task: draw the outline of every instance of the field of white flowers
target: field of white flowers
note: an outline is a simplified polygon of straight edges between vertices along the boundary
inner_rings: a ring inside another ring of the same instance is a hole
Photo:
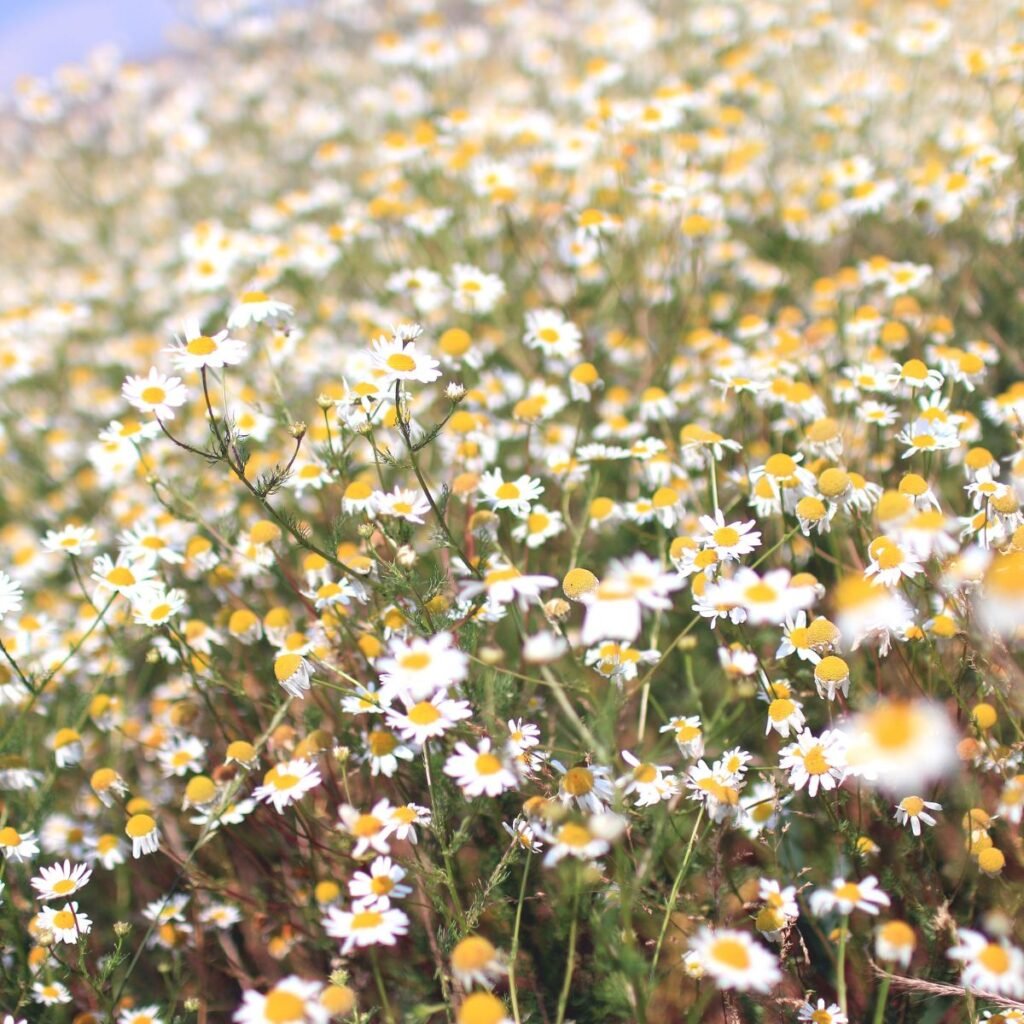
[[[46,79],[22,79],[0,108],[0,1009],[4,1021],[88,1024],[693,1024],[1024,1024],[1024,5],[1014,0],[380,0],[201,0],[188,6],[173,51],[139,64],[104,49]]]

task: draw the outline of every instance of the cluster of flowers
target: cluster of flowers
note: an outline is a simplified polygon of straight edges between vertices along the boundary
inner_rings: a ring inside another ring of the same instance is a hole
[[[1019,346],[1024,7],[1010,3],[568,2],[274,4],[199,0],[179,52],[142,66],[99,51],[87,65],[19,83],[4,111],[0,212],[12,235],[0,260],[0,446],[6,463],[0,560],[0,1011],[82,1023],[167,1024],[185,1014],[242,1024],[610,1022],[913,1019],[926,999],[960,1019],[1024,1023],[1024,509],[1024,367]]]

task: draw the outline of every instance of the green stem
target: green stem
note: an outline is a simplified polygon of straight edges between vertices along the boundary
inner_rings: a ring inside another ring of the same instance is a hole
[[[573,895],[571,911],[572,916],[571,920],[566,964],[563,982],[559,998],[555,1024],[563,1024],[565,1017],[574,969],[578,924],[579,905],[580,901],[579,884],[577,880]]]
[[[431,805],[431,813],[432,826],[440,846],[445,865],[445,881],[452,900],[452,904],[461,932],[465,935],[466,929],[466,922],[464,913],[455,879],[454,867],[443,825],[438,816],[438,807],[429,759],[429,743],[425,742],[423,746],[422,753]]]
[[[482,570],[467,557],[462,548],[455,539],[436,503],[421,471],[415,448],[412,442],[409,424],[402,415],[400,382],[395,383],[395,403],[396,419],[409,454],[410,465],[437,522],[448,542],[470,572],[479,579],[483,578]]]
[[[837,994],[840,1007],[845,1015],[847,1012],[847,993],[846,988],[845,965],[846,944],[848,929],[849,916],[844,916],[841,923],[836,970],[837,974]]]
[[[519,937],[527,882],[532,861],[532,851],[528,850],[526,856],[517,903],[513,931],[510,948],[508,976],[509,991],[513,1014],[515,1024],[521,1024],[518,1002],[516,975],[516,964],[519,945]]]
[[[881,982],[878,993],[877,1002],[873,1019],[873,1024],[883,1024],[891,980],[889,977],[884,977]]]
[[[381,973],[377,953],[375,949],[371,956],[372,970],[376,985],[381,1001],[385,1019],[389,1024],[395,1024],[395,1019],[393,1010],[390,1003]]]
[[[702,805],[694,824],[682,862],[674,880],[670,895],[666,903],[664,914],[652,961],[650,973],[650,983],[653,984],[656,973],[661,950],[664,942],[673,909],[677,899],[681,885],[687,871],[695,844],[697,833],[703,820],[704,809]]]

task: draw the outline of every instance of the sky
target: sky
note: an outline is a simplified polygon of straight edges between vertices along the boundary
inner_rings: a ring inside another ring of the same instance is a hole
[[[62,64],[80,62],[99,44],[113,42],[128,57],[142,57],[162,49],[164,30],[175,21],[175,10],[182,0],[0,0],[0,91],[7,92],[18,76],[26,73],[47,75]]]

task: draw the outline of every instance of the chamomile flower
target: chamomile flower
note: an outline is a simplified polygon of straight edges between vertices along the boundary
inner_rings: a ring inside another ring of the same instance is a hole
[[[245,343],[230,336],[226,329],[211,336],[203,334],[196,320],[188,320],[183,325],[181,334],[176,340],[176,344],[165,350],[169,353],[176,368],[185,371],[194,371],[207,368],[218,369],[241,363],[248,351]]]
[[[276,680],[291,697],[301,698],[310,690],[313,671],[311,663],[301,654],[289,651],[279,654],[275,659],[273,669]]]
[[[670,799],[679,792],[679,781],[672,775],[670,766],[642,762],[629,751],[622,751],[622,757],[632,770],[616,781],[624,796],[633,796],[636,807],[652,806],[662,801]]]
[[[697,716],[681,716],[672,719],[665,725],[660,728],[659,732],[672,734],[682,756],[700,758],[704,751],[704,739],[701,718]]]
[[[459,1009],[456,1020],[456,1024],[512,1024],[513,1019],[508,1013],[502,1001],[489,992],[474,992],[467,996],[463,1001]]]
[[[326,933],[330,936],[341,940],[341,951],[344,956],[357,949],[378,945],[394,946],[399,938],[407,934],[409,927],[409,918],[402,910],[391,907],[386,897],[371,906],[354,905],[348,912],[336,907],[329,907],[323,922]]]
[[[97,545],[97,533],[92,527],[70,524],[57,531],[48,530],[42,542],[44,549],[51,552],[78,556],[84,554]]]
[[[46,1006],[59,1005],[71,1002],[72,998],[70,990],[59,982],[34,982],[32,986],[34,1001]]]
[[[506,959],[493,945],[490,941],[479,935],[469,935],[456,944],[451,953],[451,968],[454,977],[467,989],[476,986],[491,989],[497,981],[508,973]]]
[[[497,275],[488,273],[470,265],[457,263],[452,268],[454,305],[457,310],[471,313],[486,314],[491,312],[505,293],[505,284]]]
[[[872,708],[853,716],[842,725],[848,756],[847,763],[850,772],[891,793],[921,792],[929,784],[949,773],[956,767],[956,734],[946,712],[940,705],[924,701],[881,700]]]
[[[406,488],[396,487],[391,493],[378,493],[374,495],[373,507],[377,515],[400,518],[408,522],[422,525],[424,521],[423,516],[430,512],[430,504],[421,493]]]
[[[390,779],[397,772],[400,760],[411,761],[415,755],[413,750],[401,742],[397,736],[388,729],[377,728],[370,730],[366,738],[366,749],[362,759],[365,763],[369,763],[372,776],[382,775]]]
[[[143,593],[133,604],[133,618],[137,624],[153,628],[165,625],[185,610],[186,596],[184,591],[176,588],[166,591],[155,588]]]
[[[844,737],[836,730],[825,730],[818,738],[807,729],[799,734],[796,741],[780,751],[780,768],[788,772],[790,784],[797,790],[805,788],[811,797],[816,796],[819,788],[828,791],[834,789],[846,776],[846,755]]]
[[[242,1001],[232,1018],[237,1024],[327,1024],[330,1015],[320,1002],[322,986],[320,982],[305,980],[290,974],[265,993],[249,990],[243,992]]]
[[[39,928],[52,934],[55,941],[66,944],[77,945],[81,937],[88,935],[92,929],[92,920],[87,914],[80,910],[77,902],[68,902],[61,908],[46,907],[37,916],[36,920]]]
[[[552,867],[567,857],[586,862],[593,862],[608,852],[610,845],[606,839],[594,833],[586,822],[579,822],[570,820],[562,823],[552,831],[542,833],[542,838],[549,844],[543,863],[545,867]]]
[[[264,775],[263,784],[253,791],[253,796],[256,800],[272,804],[279,814],[321,783],[322,779],[319,771],[312,762],[302,759],[293,759],[275,765]]]
[[[544,505],[538,504],[532,506],[527,516],[512,529],[512,535],[514,539],[525,543],[528,548],[540,548],[549,540],[563,532],[565,528],[563,518],[560,512],[547,509]]]
[[[563,774],[559,782],[558,799],[566,806],[575,805],[581,810],[594,814],[602,813],[613,799],[614,791],[610,777],[610,770],[604,766],[578,765],[567,769],[558,762],[553,762],[555,767]]]
[[[156,586],[155,574],[148,564],[138,561],[133,561],[126,556],[119,555],[116,563],[107,555],[101,555],[93,561],[91,577],[96,584],[96,600],[104,601],[113,594],[120,594],[133,601],[143,597]]]
[[[848,1024],[849,1019],[837,1004],[827,1004],[824,999],[819,998],[815,1004],[806,1001],[798,1010],[797,1019],[802,1024]]]
[[[456,744],[454,752],[445,760],[444,773],[455,780],[466,798],[482,796],[494,797],[518,786],[518,781],[504,754],[493,752],[490,738],[484,737],[474,748],[461,741]]]
[[[838,878],[834,879],[830,887],[826,889],[818,889],[811,893],[809,900],[811,909],[816,915],[821,916],[837,911],[844,916],[860,910],[873,915],[878,915],[880,907],[889,906],[891,900],[878,886],[877,879],[873,876],[868,876],[859,882],[853,882]]]
[[[393,707],[387,711],[387,721],[390,727],[396,730],[403,739],[410,740],[418,745],[422,745],[430,739],[439,737],[453,728],[460,721],[472,717],[473,712],[468,702],[446,699],[442,692],[437,692],[428,700],[414,701],[410,698],[404,710]]]
[[[704,597],[707,602],[744,610],[747,621],[753,624],[767,623],[779,624],[798,611],[810,607],[816,596],[813,587],[791,583],[791,573],[786,569],[771,570],[762,577],[754,570],[745,567],[738,570],[732,578],[713,584],[706,589]]]
[[[348,882],[349,893],[355,906],[372,907],[393,899],[401,899],[411,894],[413,890],[410,886],[402,884],[402,879],[406,877],[406,871],[388,856],[377,856],[371,863],[368,871],[357,871]]]
[[[756,550],[761,544],[761,533],[753,529],[757,524],[754,520],[727,524],[721,510],[716,510],[715,516],[700,516],[699,523],[706,534],[701,539],[707,548],[713,550],[720,561],[737,561]]]
[[[895,818],[900,825],[909,825],[914,835],[920,837],[923,823],[931,827],[936,824],[936,820],[928,811],[942,811],[942,804],[923,800],[920,796],[909,796],[904,798],[896,805]]]
[[[504,481],[502,470],[483,472],[479,484],[482,500],[489,504],[496,510],[507,509],[520,519],[527,519],[530,513],[532,503],[543,493],[544,489],[539,479],[524,474],[514,481]]]
[[[160,835],[156,821],[152,816],[146,813],[136,813],[129,818],[124,829],[125,833],[132,841],[132,850],[133,858],[137,859],[142,856],[156,852],[159,847]]]
[[[438,379],[441,375],[438,362],[418,349],[415,340],[408,340],[399,333],[391,338],[381,337],[374,341],[371,350],[371,361],[377,384],[384,389],[397,383],[404,384],[410,382],[428,384]],[[412,339],[418,335],[412,334]]]
[[[850,678],[849,665],[844,659],[835,655],[829,655],[816,663],[814,669],[814,682],[819,696],[830,701],[835,699],[837,692],[841,691],[846,698],[849,694]]]
[[[690,941],[690,948],[701,964],[705,974],[712,978],[719,988],[746,991],[768,992],[782,978],[777,958],[752,939],[746,932],[724,928],[714,929],[703,926]]]
[[[875,932],[875,951],[878,959],[901,964],[905,968],[909,965],[916,946],[916,936],[911,926],[902,920],[894,919],[880,925]]]
[[[543,309],[526,313],[526,330],[524,342],[528,347],[565,359],[571,359],[576,356],[580,349],[581,332],[577,326],[565,318],[560,311],[549,309]]]
[[[188,392],[179,377],[167,376],[152,367],[146,377],[128,376],[122,387],[122,395],[133,407],[145,413],[150,413],[160,420],[172,420],[175,415],[174,410],[181,407],[188,399]]]
[[[66,859],[62,864],[57,864],[47,867],[41,867],[38,875],[31,879],[31,885],[36,891],[38,899],[45,901],[68,897],[82,889],[90,880],[92,873],[90,868],[82,863],[73,865]]]
[[[243,328],[255,323],[260,323],[271,318],[279,319],[289,317],[294,313],[293,307],[279,300],[275,300],[262,291],[255,290],[242,293],[227,320],[227,329]]]
[[[377,660],[376,669],[381,681],[380,699],[389,704],[397,695],[416,701],[428,700],[434,695],[465,679],[468,671],[468,659],[464,652],[455,647],[451,633],[441,632],[428,639],[416,637],[408,641],[395,637],[390,641],[387,655]]]
[[[338,811],[341,828],[356,840],[352,852],[353,857],[359,858],[371,849],[376,853],[386,855],[390,853],[389,838],[392,832],[392,808],[388,799],[381,799],[367,812],[362,812],[347,804],[342,805]]]
[[[998,941],[991,941],[978,931],[960,927],[957,933],[957,943],[947,951],[947,956],[962,963],[962,984],[969,989],[983,991],[1018,999],[1024,996],[1024,953],[1005,939]]]

